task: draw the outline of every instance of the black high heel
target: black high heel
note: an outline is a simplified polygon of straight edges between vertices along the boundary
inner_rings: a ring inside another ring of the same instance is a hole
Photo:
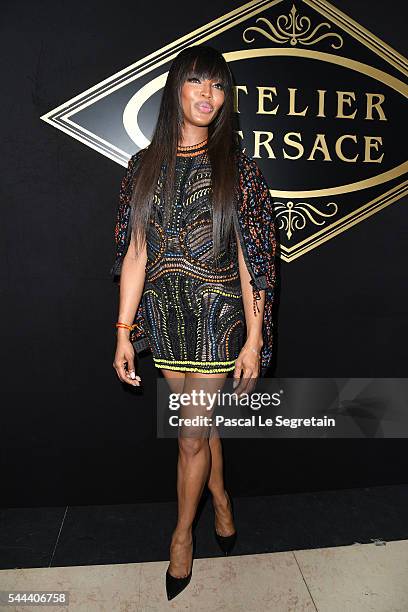
[[[196,539],[195,535],[192,536],[193,540],[192,562],[190,571],[188,575],[184,577],[178,577],[172,576],[169,572],[169,568],[167,568],[166,575],[166,587],[167,599],[170,600],[177,596],[178,594],[186,588],[190,581],[192,576],[192,568],[196,545]]]
[[[227,555],[231,552],[235,544],[237,537],[237,530],[232,534],[228,536],[223,536],[219,535],[214,526],[214,533],[217,541],[222,551]],[[233,504],[228,492],[225,489],[225,493],[226,493],[230,502],[232,516],[234,517]]]

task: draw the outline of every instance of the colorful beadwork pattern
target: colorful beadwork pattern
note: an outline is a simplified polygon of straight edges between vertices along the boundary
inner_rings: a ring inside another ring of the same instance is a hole
[[[235,369],[235,361],[244,342],[245,323],[235,241],[224,251],[216,266],[212,257],[212,218],[208,195],[210,190],[211,170],[205,141],[189,147],[179,147],[177,152],[174,203],[170,220],[164,229],[164,213],[160,197],[156,197],[147,243],[148,255],[144,293],[135,317],[136,327],[130,336],[136,351],[151,350],[156,367],[199,372],[225,372]],[[236,218],[236,229],[251,278],[255,309],[260,290],[266,290],[262,332],[264,342],[261,353],[261,375],[265,374],[272,356],[272,309],[275,281],[275,267],[274,263],[276,244],[272,212],[273,204],[266,182],[255,161],[239,150],[237,157],[240,181],[240,197]],[[132,182],[142,150],[130,157],[127,170],[121,184],[115,230],[116,258],[110,272],[115,278],[119,276],[130,238],[130,199],[132,192]]]

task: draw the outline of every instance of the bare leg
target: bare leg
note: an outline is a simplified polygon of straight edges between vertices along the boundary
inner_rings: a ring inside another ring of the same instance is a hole
[[[209,442],[209,427],[182,428],[178,439],[179,443],[179,455],[177,471],[178,517],[177,525],[173,533],[170,551],[170,561],[169,572],[176,577],[186,576],[191,569],[192,547],[192,525],[203,490],[211,471],[211,452]],[[193,373],[187,372],[183,389],[183,393],[190,393],[194,390],[198,391],[203,388],[206,393],[216,393],[218,389],[221,389],[225,381],[226,373],[209,374]],[[180,412],[180,416],[191,416],[192,410],[195,415],[211,416],[211,411],[206,409],[206,403]]]
[[[215,514],[215,528],[218,534],[222,536],[227,536],[231,535],[235,532],[235,528],[232,515],[232,510],[230,506],[229,501],[225,493],[223,471],[223,462],[222,445],[217,428],[213,425],[209,442],[212,459],[210,476],[208,482],[208,487],[212,495]]]
[[[161,369],[162,372],[166,380],[170,387],[172,393],[181,393],[183,390],[185,378],[185,372],[175,371],[176,370]]]

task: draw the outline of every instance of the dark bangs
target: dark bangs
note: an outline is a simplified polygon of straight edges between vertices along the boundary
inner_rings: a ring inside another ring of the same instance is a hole
[[[228,66],[222,54],[209,47],[201,46],[193,47],[189,47],[189,55],[188,60],[185,66],[185,75],[180,84],[181,86],[185,80],[192,77],[196,77],[203,80],[217,80],[222,84],[225,94],[228,98],[232,97],[233,85],[233,80]]]

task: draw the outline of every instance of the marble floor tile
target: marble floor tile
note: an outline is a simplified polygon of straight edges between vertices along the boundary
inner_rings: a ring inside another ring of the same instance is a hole
[[[392,541],[384,545],[366,544],[321,549],[225,557],[194,559],[192,580],[186,589],[172,601],[167,601],[165,589],[165,573],[169,561],[143,563],[41,568],[6,570],[0,571],[0,590],[64,590],[70,593],[70,610],[77,612],[157,612],[168,610],[202,612],[206,611],[257,612],[408,612],[408,541]],[[0,607],[0,612],[37,612],[43,608],[23,606]],[[68,612],[65,606],[53,607],[51,612]]]
[[[0,606],[0,612],[38,612],[43,609],[52,612],[139,612],[139,592],[141,564],[118,564],[114,565],[79,566],[71,567],[57,567],[34,569],[4,570],[0,572],[0,590],[49,591],[69,591],[69,607],[65,606],[39,607],[26,605],[13,607],[7,606]]]
[[[297,551],[294,554],[312,597],[319,612],[408,612],[408,540],[387,542],[383,545],[369,544],[361,544],[332,548]]]
[[[261,611],[286,612],[316,612],[305,585],[293,554],[284,552],[271,554],[236,556],[194,560],[192,579],[187,588],[171,602],[166,601],[164,574],[169,563],[155,563],[143,564],[141,572],[140,604],[142,612],[157,612],[168,609],[201,612],[207,611],[216,612],[226,611],[237,612],[257,612]]]
[[[186,590],[168,603],[165,590],[165,572],[169,562],[159,562],[102,566],[83,566],[41,569],[7,570],[0,572],[0,586],[2,590],[64,590],[70,593],[70,610],[77,612],[156,612],[164,610],[218,611],[249,612],[269,611],[280,612],[316,612],[292,553],[274,553],[276,554],[237,556],[227,558],[195,559],[192,579]],[[4,612],[38,612],[38,607],[18,606],[14,608],[5,607]],[[62,606],[51,607],[52,612],[67,612],[67,608]]]

